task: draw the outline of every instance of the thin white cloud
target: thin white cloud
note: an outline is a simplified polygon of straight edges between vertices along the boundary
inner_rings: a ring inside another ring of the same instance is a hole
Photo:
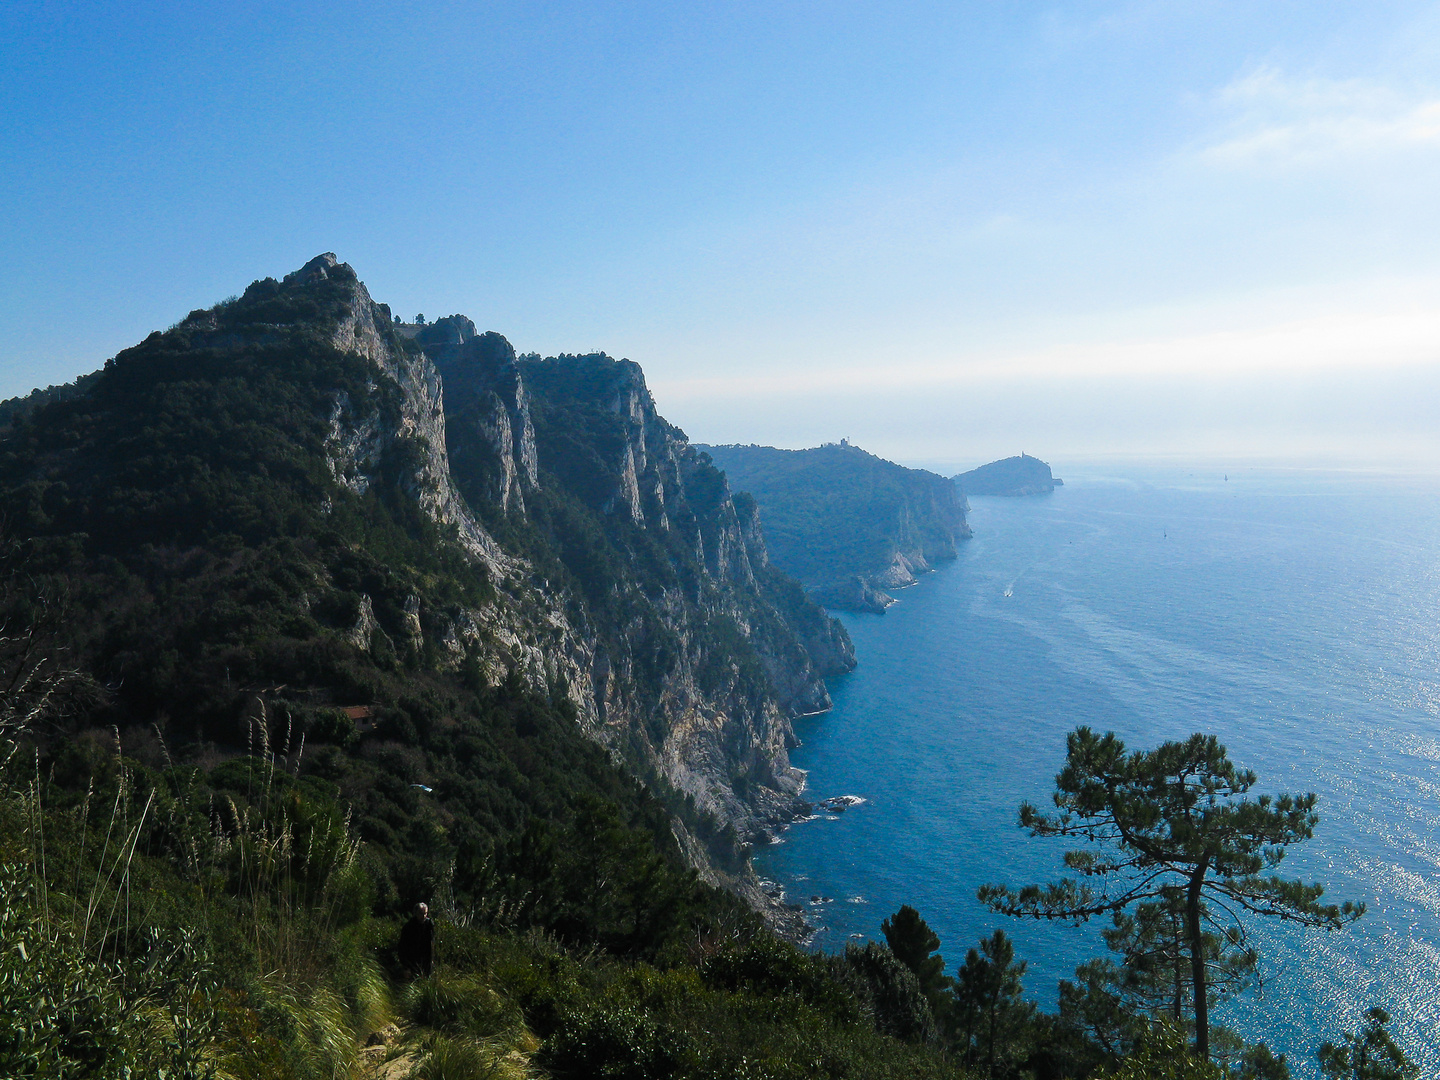
[[[1028,381],[1112,379],[1118,377],[1191,377],[1223,379],[1267,373],[1302,375],[1344,370],[1359,372],[1420,366],[1440,367],[1440,311],[1411,310],[1407,311],[1334,313],[1265,326],[1187,335],[1067,344],[1023,352],[958,356],[921,362],[886,362],[879,357],[862,366],[813,368],[796,363],[764,375],[753,371],[709,377],[654,380],[655,390],[670,400],[744,399],[791,393],[846,395],[889,389],[898,384],[917,389]]]
[[[1263,67],[1238,78],[1215,94],[1212,105],[1226,117],[1219,130],[1200,146],[1198,156],[1210,164],[1232,167],[1272,167],[1301,166],[1409,149],[1440,147],[1440,96],[1409,93],[1369,80],[1294,79],[1275,68]]]

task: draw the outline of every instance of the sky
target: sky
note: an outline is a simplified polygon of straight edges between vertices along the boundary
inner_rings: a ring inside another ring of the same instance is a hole
[[[662,413],[699,441],[803,446],[844,438],[896,460],[962,467],[1025,450],[1055,463],[1113,456],[1440,470],[1440,4],[1393,2],[798,3],[670,4],[350,3],[100,4],[9,0],[0,7],[0,397],[71,379],[186,314],[331,250],[354,267],[376,297],[407,315],[464,313],[527,352],[604,351],[642,363]]]

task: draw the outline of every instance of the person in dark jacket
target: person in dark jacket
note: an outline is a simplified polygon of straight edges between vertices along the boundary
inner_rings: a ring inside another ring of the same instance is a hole
[[[428,915],[428,906],[421,902],[416,907],[413,915],[402,928],[398,948],[398,957],[402,966],[413,976],[430,976],[433,964],[433,947],[435,932],[435,925]]]

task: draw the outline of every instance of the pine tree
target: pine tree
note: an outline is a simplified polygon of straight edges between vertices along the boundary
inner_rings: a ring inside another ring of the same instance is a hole
[[[1083,726],[1068,736],[1066,766],[1056,778],[1055,815],[1045,815],[1029,802],[1020,807],[1020,824],[1034,835],[1078,838],[1091,846],[1066,852],[1065,865],[1077,875],[1045,886],[1029,885],[1015,892],[1001,885],[982,886],[979,898],[1001,913],[1026,917],[1080,921],[1162,901],[1176,889],[1184,899],[1184,953],[1189,969],[1197,1055],[1209,1060],[1210,967],[1206,934],[1244,928],[1238,923],[1218,928],[1205,901],[1209,896],[1222,911],[1266,915],[1307,926],[1339,929],[1363,914],[1364,904],[1323,905],[1323,887],[1274,875],[1288,846],[1310,838],[1317,822],[1314,794],[1248,797],[1256,774],[1235,767],[1215,737],[1196,733],[1184,742],[1167,742],[1152,751],[1128,752],[1113,732],[1100,736]]]
[[[998,1069],[1011,1055],[1015,1038],[1034,1014],[1035,1005],[1021,1001],[1022,980],[1027,964],[1014,959],[1013,942],[998,928],[992,936],[981,941],[978,949],[970,948],[955,982],[955,995],[962,1049],[968,1064],[985,1063],[986,1076],[994,1080]]]
[[[1137,903],[1133,910],[1114,912],[1112,926],[1101,934],[1107,945],[1121,957],[1119,989],[1134,1009],[1154,1017],[1165,1013],[1178,1024],[1191,1014],[1192,990],[1187,949],[1185,891],[1175,886],[1162,890],[1159,899]],[[1245,942],[1241,928],[1232,925],[1222,933],[1207,928],[1202,936],[1211,1009],[1222,998],[1241,991],[1254,979],[1259,954]],[[1209,908],[1202,900],[1200,917],[1207,926],[1212,924]]]
[[[944,974],[945,960],[938,952],[940,940],[914,907],[903,905],[896,913],[882,922],[881,928],[890,950],[917,978],[938,1024],[947,1031],[954,998],[949,993],[954,981]]]
[[[1387,1011],[1378,1006],[1366,1011],[1367,1026],[1358,1034],[1347,1033],[1341,1046],[1327,1040],[1318,1052],[1322,1072],[1330,1080],[1414,1080],[1421,1074],[1417,1065],[1413,1064],[1384,1029],[1390,1018]]]

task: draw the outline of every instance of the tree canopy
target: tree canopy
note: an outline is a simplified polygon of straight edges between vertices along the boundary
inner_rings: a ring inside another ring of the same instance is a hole
[[[938,1020],[943,1022],[950,999],[948,992],[954,981],[944,974],[945,960],[938,952],[941,941],[915,908],[907,904],[882,922],[882,932],[890,950],[916,977]]]
[[[1026,961],[1015,959],[1013,942],[998,928],[990,937],[982,939],[978,948],[970,948],[955,981],[957,1021],[962,1044],[961,1051],[967,1063],[977,1067],[983,1063],[986,1076],[993,1080],[997,1075],[997,1067],[1008,1064],[1018,1036],[1035,1014],[1036,1005],[1022,1000],[1022,980],[1027,967]]]
[[[1386,1010],[1377,1006],[1365,1013],[1366,1026],[1360,1033],[1346,1033],[1341,1044],[1328,1041],[1321,1046],[1318,1056],[1322,1071],[1329,1080],[1414,1080],[1421,1074],[1418,1066],[1411,1062],[1384,1028],[1391,1018]]]

